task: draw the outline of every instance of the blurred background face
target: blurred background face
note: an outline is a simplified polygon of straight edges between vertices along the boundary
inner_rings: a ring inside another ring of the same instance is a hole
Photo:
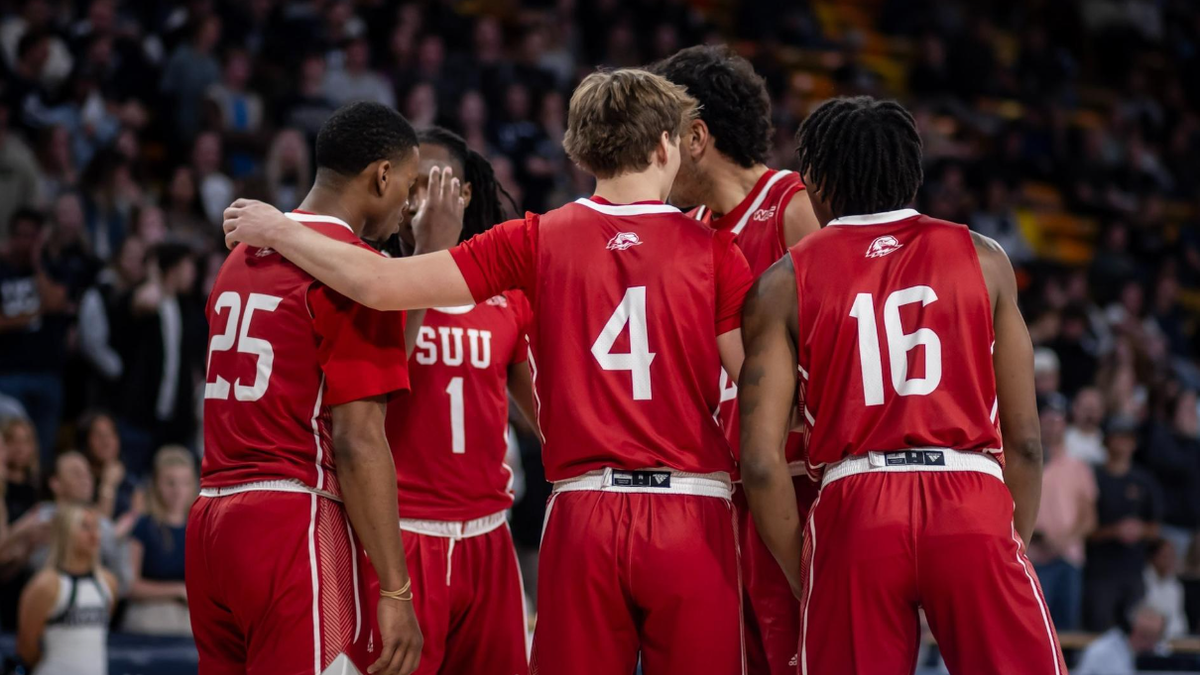
[[[196,494],[194,471],[190,467],[184,466],[169,466],[160,470],[155,480],[155,487],[163,504],[170,513],[178,513],[184,510],[194,501]]]
[[[1158,550],[1155,553],[1150,562],[1158,575],[1163,578],[1173,577],[1177,572],[1178,558],[1174,546],[1169,540],[1165,540],[1160,543]]]
[[[13,424],[4,435],[6,450],[5,461],[8,466],[16,469],[23,470],[30,466],[37,455],[37,440],[32,427],[26,424]]]
[[[53,216],[57,234],[60,240],[74,241],[82,237],[84,230],[84,213],[79,197],[72,193],[64,193],[55,200]]]
[[[139,283],[144,279],[146,272],[146,245],[138,237],[128,237],[123,244],[118,257],[117,264],[120,274],[128,283],[133,284]]]
[[[1073,421],[1078,426],[1090,429],[1094,428],[1102,422],[1104,415],[1104,403],[1102,395],[1098,389],[1091,387],[1087,387],[1080,390],[1076,395],[1072,408]]]
[[[88,452],[95,461],[102,464],[119,460],[120,446],[119,438],[115,424],[111,417],[99,416],[93,422],[88,435]]]
[[[1132,458],[1137,446],[1137,441],[1136,437],[1133,433],[1125,432],[1120,432],[1116,433],[1109,433],[1105,439],[1105,443],[1108,453],[1110,459],[1114,461],[1127,461]]]
[[[94,558],[99,550],[101,539],[99,516],[89,509],[85,509],[77,519],[71,532],[71,545],[76,554],[81,558]]]
[[[1040,414],[1040,419],[1043,445],[1057,447],[1063,442],[1066,425],[1066,420],[1064,414],[1060,411],[1056,409],[1047,407]]]
[[[135,233],[141,240],[152,246],[161,243],[166,240],[168,233],[165,216],[160,208],[153,206],[147,206],[140,211],[135,226]]]
[[[1185,390],[1180,396],[1176,406],[1174,421],[1174,427],[1177,432],[1183,435],[1194,438],[1200,435],[1200,411],[1197,407],[1197,395],[1195,391]]]
[[[10,259],[16,264],[26,266],[31,264],[38,246],[41,235],[41,229],[34,221],[21,219],[14,223],[11,229],[8,244],[8,251]]]
[[[71,454],[62,456],[58,459],[52,487],[58,499],[72,504],[91,504],[94,499],[94,483],[92,474],[86,461],[81,455]]]
[[[1132,621],[1130,637],[1130,647],[1136,653],[1145,653],[1153,651],[1164,636],[1166,625],[1166,620],[1164,616],[1156,611],[1147,609],[1138,612]]]

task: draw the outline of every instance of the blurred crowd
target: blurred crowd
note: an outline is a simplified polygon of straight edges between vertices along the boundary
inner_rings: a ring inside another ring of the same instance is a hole
[[[694,43],[728,41],[764,75],[774,100],[775,167],[792,167],[795,129],[813,105],[830,96],[861,93],[897,98],[911,108],[924,136],[927,178],[916,207],[931,215],[965,223],[1001,242],[1018,268],[1023,308],[1035,342],[1046,464],[1042,519],[1031,548],[1060,630],[1127,631],[1134,608],[1150,606],[1162,620],[1161,639],[1200,629],[1200,434],[1197,312],[1200,298],[1200,6],[1186,0],[891,0],[710,2],[703,0],[386,1],[382,0],[184,0],[0,0],[0,396],[7,510],[0,546],[0,629],[11,630],[19,584],[38,567],[55,504],[93,504],[102,516],[103,556],[132,602],[186,606],[181,583],[184,506],[194,495],[207,330],[202,309],[224,251],[219,232],[221,210],[238,195],[263,199],[284,210],[296,207],[312,181],[312,142],[324,118],[345,102],[366,99],[396,106],[416,126],[444,124],[493,161],[500,180],[522,208],[540,212],[588,192],[590,184],[561,151],[567,101],[574,83],[595,67],[644,65]],[[134,628],[171,623],[152,609],[153,621],[127,610]],[[518,508],[530,530],[536,532],[537,508]]]

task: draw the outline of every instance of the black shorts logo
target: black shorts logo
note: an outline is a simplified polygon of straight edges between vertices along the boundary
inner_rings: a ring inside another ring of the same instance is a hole
[[[671,485],[671,473],[667,471],[613,471],[612,476],[612,486],[647,488],[669,489]]]
[[[919,451],[913,450],[884,453],[886,466],[945,466],[945,456],[943,451]]]

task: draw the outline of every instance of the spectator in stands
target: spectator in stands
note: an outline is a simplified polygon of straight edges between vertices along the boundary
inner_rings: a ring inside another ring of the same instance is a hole
[[[350,40],[344,47],[344,68],[332,69],[326,73],[323,88],[325,96],[337,107],[353,101],[372,101],[394,108],[396,104],[395,93],[390,82],[386,78],[370,69],[370,46],[365,38],[359,37]]]
[[[96,510],[100,515],[113,521],[118,535],[122,538],[132,531],[134,523],[141,513],[143,496],[135,479],[127,470],[122,460],[120,440],[115,419],[106,412],[88,412],[79,420],[77,446],[82,449],[90,464],[92,473],[95,478]]]
[[[1184,587],[1177,574],[1179,557],[1171,541],[1167,539],[1160,539],[1150,542],[1148,548],[1149,562],[1144,571],[1145,597],[1143,602],[1156,610],[1167,619],[1165,638],[1170,639],[1181,637],[1188,633],[1188,623],[1185,611],[1185,602]]]
[[[42,463],[48,465],[53,457],[63,398],[62,364],[65,359],[67,335],[69,326],[67,289],[63,279],[55,276],[58,271],[45,265],[42,253],[45,219],[38,211],[22,210],[14,214],[10,227],[11,236],[0,260],[0,391],[18,399],[26,409],[37,431]]]
[[[18,520],[37,504],[39,479],[39,456],[36,431],[27,418],[14,417],[4,420],[0,427],[0,434],[3,438],[6,451],[4,456],[5,484],[5,503],[8,519],[10,523]]]
[[[253,71],[253,65],[249,53],[243,49],[231,49],[226,54],[222,81],[210,87],[207,93],[207,100],[213,111],[214,123],[210,126],[219,130],[230,147],[229,160],[232,176],[238,178],[252,174],[257,166],[263,143],[262,134],[265,117],[265,107],[261,96],[248,88]]]
[[[20,208],[33,206],[41,193],[38,186],[39,174],[38,167],[33,154],[27,144],[8,129],[11,112],[8,105],[0,97],[0,245],[6,240],[8,235],[8,225],[14,213]]]
[[[222,137],[218,132],[207,131],[198,135],[195,140],[192,153],[192,167],[196,176],[199,198],[205,216],[212,227],[219,227],[224,209],[234,200],[234,182],[222,172],[223,156]]]
[[[160,88],[173,104],[175,132],[180,136],[176,140],[185,143],[190,142],[200,127],[202,108],[201,104],[206,93],[220,78],[220,66],[214,54],[220,38],[221,30],[220,20],[215,16],[197,17],[191,27],[189,39],[178,46],[171,55],[165,66]]]
[[[1088,563],[1085,573],[1084,625],[1087,630],[1101,632],[1112,627],[1136,605],[1144,593],[1143,573],[1147,560],[1147,543],[1158,538],[1163,509],[1161,491],[1153,476],[1132,462],[1137,446],[1137,423],[1128,417],[1117,417],[1110,421],[1106,436],[1109,457],[1105,464],[1096,468],[1096,481],[1098,489],[1097,512],[1098,527],[1089,537],[1086,555]]]
[[[211,239],[215,239],[216,232],[207,220],[201,200],[195,172],[189,165],[179,165],[172,173],[160,205],[163,209],[169,230],[185,241],[190,241],[194,236],[205,235]]]
[[[199,493],[193,456],[182,447],[166,446],[157,452],[148,497],[148,512],[139,518],[133,532],[130,550],[132,577],[129,596],[130,603],[123,626],[124,632],[163,635],[191,635],[184,578],[184,553],[186,525],[189,509]]]
[[[1107,454],[1103,442],[1103,432],[1101,427],[1104,417],[1104,400],[1099,390],[1094,387],[1085,387],[1077,392],[1073,401],[1071,410],[1072,424],[1068,426],[1065,435],[1066,453],[1091,465],[1100,465],[1106,460]]]
[[[988,181],[984,200],[981,206],[975,210],[970,219],[970,228],[998,242],[1015,265],[1027,263],[1035,257],[1032,248],[1022,232],[1008,187],[1003,178],[993,177]]]
[[[52,520],[50,540],[52,551],[45,568],[33,577],[21,595],[17,642],[17,653],[32,675],[102,675],[107,672],[107,643],[108,625],[118,597],[118,583],[112,572],[100,565],[101,544],[100,517],[85,506],[63,506]]]
[[[1034,349],[1034,363],[1035,387],[1037,395],[1042,396],[1059,391],[1060,375],[1059,359],[1053,350],[1043,347]]]
[[[337,107],[323,90],[326,73],[325,58],[321,54],[313,52],[304,56],[299,68],[299,81],[291,95],[283,100],[281,107],[282,111],[281,126],[298,129],[304,133],[309,147],[313,146],[318,132],[320,128]]]
[[[1065,423],[1066,401],[1061,394],[1050,394],[1039,401],[1043,448],[1045,456],[1042,480],[1042,501],[1033,538],[1027,551],[1037,571],[1053,621],[1059,631],[1074,631],[1080,628],[1083,597],[1083,572],[1085,556],[1085,540],[1096,526],[1097,485],[1092,468],[1067,452],[1063,439]]]
[[[268,152],[265,168],[265,173],[272,204],[282,211],[286,212],[298,207],[308,186],[312,185],[312,171],[310,157],[304,135],[297,129],[284,129],[278,133]]]
[[[195,260],[186,245],[169,243],[158,246],[153,255],[153,275],[126,300],[133,317],[127,346],[129,366],[124,369],[117,411],[121,425],[122,444],[128,469],[139,476],[148,470],[153,449],[162,444],[191,442],[196,423],[194,408],[194,375],[202,362],[207,332],[201,309],[193,298],[197,272]]]
[[[123,342],[127,337],[130,315],[122,306],[121,299],[144,281],[146,274],[146,247],[139,237],[127,237],[110,265],[100,272],[94,286],[86,291],[81,300],[79,314],[79,331],[80,351],[91,369],[86,397],[89,402],[111,404],[120,396],[118,388],[125,366],[122,355]]]
[[[1147,465],[1163,488],[1165,507],[1163,529],[1163,536],[1171,540],[1176,551],[1182,553],[1190,548],[1192,538],[1200,524],[1200,415],[1197,408],[1197,397],[1194,391],[1185,389],[1178,394],[1168,407],[1169,423],[1156,423],[1152,425],[1148,443],[1144,454]]]
[[[1137,675],[1136,660],[1138,655],[1154,653],[1164,638],[1166,627],[1166,618],[1155,609],[1147,605],[1142,605],[1133,611],[1130,619],[1120,623],[1129,625],[1128,631],[1116,625],[1090,644],[1084,651],[1077,666],[1071,671],[1076,675]]]

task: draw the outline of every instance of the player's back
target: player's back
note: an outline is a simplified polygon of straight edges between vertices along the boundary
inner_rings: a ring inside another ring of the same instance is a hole
[[[996,415],[995,377],[990,354],[994,340],[991,303],[971,235],[965,226],[933,219],[907,209],[895,212],[838,219],[791,249],[798,290],[800,339],[798,358],[807,391],[805,410],[809,428],[808,461],[815,468],[866,452],[940,447],[999,453],[1002,446]]]
[[[331,444],[331,427],[321,355],[322,339],[316,326],[310,293],[317,286],[312,277],[270,249],[257,249],[244,246],[236,247],[219,271],[206,309],[210,327],[204,418],[205,452],[202,464],[201,487],[214,488],[270,481],[296,481],[310,488],[339,496]],[[291,215],[309,227],[340,241],[363,245],[346,224],[334,218]]]
[[[594,198],[580,200],[539,217],[535,286],[530,294],[535,319],[530,341],[547,479],[560,480],[601,468],[637,469],[657,467],[704,473],[733,470],[732,455],[712,414],[719,401],[719,377],[722,369],[716,336],[730,329],[727,308],[722,312],[720,285],[727,254],[740,258],[729,237],[701,225],[670,206],[660,203],[613,205]]]

